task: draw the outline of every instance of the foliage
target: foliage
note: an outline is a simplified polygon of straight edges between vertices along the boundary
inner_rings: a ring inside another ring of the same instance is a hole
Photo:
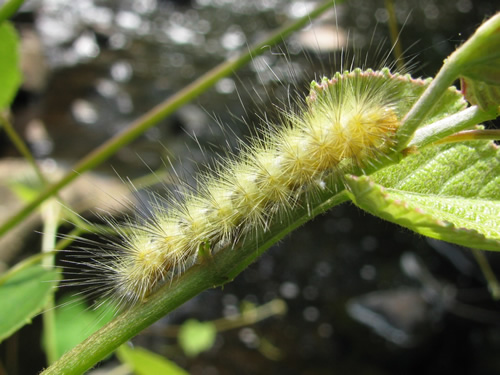
[[[14,274],[2,283],[0,289],[0,298],[2,301],[2,307],[0,310],[0,342],[8,337],[14,332],[25,324],[30,323],[32,318],[45,306],[49,297],[52,293],[59,277],[56,270],[45,269],[39,265],[35,265]]]
[[[19,67],[18,50],[18,44],[17,35],[13,26],[9,22],[0,23],[0,39],[2,42],[2,47],[0,50],[0,77],[2,84],[0,91],[0,111],[9,107],[14,97],[21,82],[21,75]]]

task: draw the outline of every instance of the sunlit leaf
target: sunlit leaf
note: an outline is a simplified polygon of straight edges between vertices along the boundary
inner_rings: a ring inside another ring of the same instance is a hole
[[[121,362],[128,364],[133,369],[134,374],[141,375],[161,374],[176,375],[189,375],[186,371],[174,363],[166,358],[142,348],[131,348],[126,345],[121,345],[116,352]]]
[[[215,341],[217,331],[216,328],[212,322],[200,322],[191,318],[183,324],[178,335],[178,340],[186,355],[191,356],[195,356],[202,352],[210,349],[213,345]]]
[[[18,39],[16,31],[9,21],[5,21],[0,24],[0,71],[0,110],[2,110],[9,107],[21,83],[21,73],[19,68],[18,45]]]
[[[428,193],[424,194],[387,188],[377,184],[367,176],[357,177],[352,176],[345,179],[353,202],[361,208],[381,218],[403,226],[423,235],[465,246],[482,249],[500,251],[500,200],[494,200],[441,195]]]
[[[108,304],[102,305],[97,309],[89,308],[80,298],[68,297],[57,302],[61,305],[55,312],[56,327],[55,331],[57,350],[57,359],[74,347],[108,322],[114,317],[116,310]]]
[[[43,309],[49,297],[53,292],[53,288],[56,284],[59,278],[59,272],[55,270],[49,270],[39,265],[35,265],[15,273],[4,283],[0,287],[0,342],[4,339],[26,324],[31,323],[31,319]]]

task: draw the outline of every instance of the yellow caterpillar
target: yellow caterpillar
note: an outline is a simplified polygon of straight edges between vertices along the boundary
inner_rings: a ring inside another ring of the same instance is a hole
[[[90,264],[97,280],[90,281],[105,287],[104,294],[115,299],[121,305],[133,305],[147,298],[155,289],[173,276],[182,273],[185,269],[222,249],[231,251],[247,236],[269,231],[273,221],[286,221],[293,211],[308,206],[308,197],[329,188],[328,181],[356,168],[362,171],[384,155],[389,155],[393,150],[395,135],[408,104],[412,99],[405,90],[407,86],[424,87],[424,81],[413,80],[409,77],[391,73],[388,69],[377,71],[355,69],[311,84],[309,96],[296,110],[280,113],[281,124],[266,124],[267,131],[244,147],[240,154],[221,162],[209,172],[198,176],[198,189],[184,194],[183,199],[164,202],[152,201],[151,216],[139,223],[129,222],[118,227],[121,237],[110,245],[111,251],[106,252],[102,261]],[[401,95],[405,95],[407,102],[401,102]]]

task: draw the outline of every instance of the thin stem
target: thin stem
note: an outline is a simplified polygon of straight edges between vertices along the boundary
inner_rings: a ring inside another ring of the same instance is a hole
[[[43,205],[42,214],[44,224],[43,227],[42,253],[48,252],[52,253],[52,249],[55,247],[60,217],[61,205],[55,200],[53,199],[48,201]],[[43,321],[43,337],[45,350],[48,364],[56,361],[58,357],[55,327],[55,308],[54,294],[52,293],[48,300],[42,315]],[[42,265],[48,269],[54,269],[55,259],[53,254],[52,256],[42,258]]]
[[[27,146],[23,140],[18,134],[15,130],[8,118],[6,114],[0,114],[0,126],[5,130],[7,135],[18,151],[27,161],[31,165],[35,172],[39,180],[41,185],[45,188],[49,185],[49,181],[44,175],[38,164]],[[83,225],[83,220],[74,212],[69,208],[69,205],[56,193],[56,195],[59,201],[67,207],[66,213],[68,214],[76,225]]]
[[[483,251],[476,249],[472,249],[472,253],[474,256],[486,280],[491,294],[494,300],[500,300],[500,285],[490,265],[483,252]]]
[[[254,324],[273,316],[286,314],[287,308],[287,304],[281,299],[274,299],[262,305],[243,310],[242,312],[230,315],[230,316],[210,321],[215,327],[217,332],[222,332]],[[177,338],[182,327],[182,325],[168,325],[161,334],[161,335],[166,337]],[[149,329],[141,333],[144,334],[151,334],[158,335],[157,329],[153,330]]]
[[[500,140],[500,129],[476,129],[474,130],[465,130],[444,138],[434,143],[436,144],[440,144],[460,142],[466,141],[477,140]]]
[[[33,265],[41,262],[45,258],[49,256],[55,256],[61,250],[66,248],[77,238],[84,233],[94,232],[115,234],[117,233],[106,225],[101,225],[94,224],[90,225],[86,225],[83,227],[76,227],[62,239],[57,242],[53,248],[54,250],[45,251],[31,256],[19,262],[0,275],[0,286],[4,283],[16,273],[21,271]]]
[[[217,319],[212,322],[215,326],[218,332],[221,332],[234,329],[241,327],[250,325],[276,315],[282,315],[286,313],[287,307],[286,303],[280,299],[275,299],[261,306],[253,307],[252,309],[243,311],[242,313],[233,315],[226,318]]]
[[[33,265],[41,262],[45,257],[57,255],[59,251],[66,248],[77,238],[84,233],[96,232],[103,233],[116,234],[116,231],[106,225],[101,225],[93,224],[91,225],[86,225],[83,227],[79,226],[75,228],[62,239],[57,242],[53,248],[55,250],[46,251],[33,255],[19,262],[0,275],[0,286],[15,274]]]
[[[152,294],[148,300],[126,311],[69,352],[42,373],[43,375],[56,374],[65,374],[70,375],[83,373],[123,343],[171,311],[196,295],[209,288],[220,286],[231,281],[252,262],[271,246],[305,222],[348,199],[344,191],[331,197],[331,190],[315,198],[312,206],[297,212],[294,220],[287,224],[279,222],[272,225],[266,233],[250,238],[236,250],[232,249],[221,250],[210,260],[192,267],[179,277]],[[331,188],[341,189],[340,185]],[[217,267],[212,266],[217,263]]]
[[[56,183],[48,187],[33,200],[9,218],[0,228],[0,237],[14,227],[38,207],[41,203],[77,178],[83,173],[99,165],[123,147],[131,142],[152,126],[198,96],[212,86],[220,79],[231,74],[250,61],[256,56],[262,54],[270,46],[279,42],[294,31],[308,24],[312,19],[317,17],[328,9],[344,1],[338,1],[327,0],[307,15],[280,28],[264,41],[257,44],[246,53],[235,59],[228,60],[214,68],[174,95],[158,105],[148,112],[130,124],[125,130],[94,150],[76,164],[69,173]]]
[[[399,150],[405,149],[409,144],[415,132],[427,115],[447,89],[451,86],[458,76],[459,68],[452,62],[446,62],[431,83],[424,92],[417,102],[412,106],[411,110],[407,113],[397,134],[397,142]]]
[[[394,7],[394,0],[385,0],[385,7],[388,13],[389,18],[388,22],[391,40],[393,47],[393,52],[397,66],[400,71],[404,71],[405,64],[404,62],[402,46],[399,36],[399,33],[397,19]]]
[[[33,168],[39,179],[43,185],[47,185],[48,183],[30,151],[27,146],[22,139],[17,133],[13,127],[11,123],[5,114],[0,114],[0,124],[5,130],[7,135],[21,155],[24,157]]]
[[[24,0],[7,0],[0,9],[0,24],[4,21],[8,19],[21,7],[24,2]]]
[[[486,61],[492,63],[490,59],[498,58],[498,46],[492,45],[497,38],[498,30],[500,26],[500,14],[497,14],[478,28],[474,34],[447,59],[434,79],[424,92],[417,102],[406,115],[398,132],[397,137],[398,150],[403,150],[408,146],[416,130],[425,119],[427,114],[431,111],[439,99],[460,75],[465,75],[470,67],[480,68],[481,64]],[[484,56],[487,51],[491,56]]]
[[[469,129],[482,122],[496,118],[496,113],[488,112],[481,110],[478,106],[473,106],[452,115],[446,117],[434,123],[418,129],[408,146],[421,148],[429,144],[434,143],[445,137],[456,133],[465,129]]]

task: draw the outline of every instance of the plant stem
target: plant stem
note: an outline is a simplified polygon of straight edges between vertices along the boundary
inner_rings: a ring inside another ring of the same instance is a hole
[[[454,134],[462,130],[470,128],[482,122],[496,118],[496,113],[484,111],[475,105],[452,115],[446,117],[427,126],[417,129],[411,141],[408,145],[410,148],[414,146],[420,148],[440,140],[447,136]]]
[[[42,253],[51,252],[55,247],[60,216],[61,206],[55,199],[50,199],[42,206],[43,230]],[[55,316],[55,311],[54,292],[49,297],[44,311],[42,315],[43,319],[43,340],[48,364],[55,362],[58,357],[56,337]],[[55,261],[54,260],[55,256],[51,255],[42,259],[42,265],[48,269],[53,270]]]
[[[58,252],[66,248],[77,238],[83,233],[90,232],[95,232],[96,230],[100,233],[116,234],[114,230],[109,230],[108,226],[93,224],[92,226],[88,225],[80,225],[72,230],[69,234],[65,235],[63,239],[59,240],[53,247],[54,250],[45,251],[31,256],[19,262],[0,275],[0,286],[15,274],[33,265],[41,262],[45,257],[57,255]]]
[[[424,92],[417,102],[406,115],[398,132],[397,137],[398,150],[403,150],[408,146],[415,132],[427,115],[433,108],[439,99],[460,75],[466,75],[470,67],[480,68],[483,63],[491,63],[491,60],[498,58],[498,45],[494,43],[499,39],[497,35],[500,31],[500,13],[499,13],[479,27],[474,34],[447,59],[438,73],[431,83]],[[491,56],[484,57],[485,50],[490,51]]]
[[[264,41],[257,44],[246,53],[235,59],[229,60],[217,66],[190,84],[131,123],[125,130],[94,150],[76,164],[69,173],[56,183],[48,187],[33,200],[9,218],[0,228],[0,237],[14,227],[38,207],[41,203],[77,178],[83,173],[99,165],[123,147],[131,142],[152,126],[198,96],[216,83],[220,79],[231,74],[250,61],[256,56],[263,53],[268,47],[278,43],[293,32],[304,26],[333,6],[344,1],[338,1],[327,0],[307,15],[280,28]]]
[[[216,328],[217,332],[221,332],[255,324],[255,323],[276,315],[284,315],[287,310],[287,306],[284,300],[278,299],[274,299],[260,306],[253,307],[238,314],[232,315],[228,317],[219,319],[212,321]]]
[[[434,143],[439,144],[459,142],[474,140],[500,140],[500,129],[476,129],[472,130],[465,130],[444,138]]]
[[[271,317],[285,314],[287,310],[287,306],[284,300],[277,298],[258,306],[253,306],[248,309],[244,309],[242,312],[230,315],[230,316],[209,321],[209,322],[215,326],[217,332],[221,332],[251,325]],[[173,338],[177,338],[182,327],[182,325],[168,325],[161,333],[162,336]],[[150,328],[142,332],[143,336],[145,334],[158,335],[158,331]]]
[[[446,61],[444,65],[416,103],[412,106],[411,110],[407,113],[397,134],[397,138],[398,150],[403,150],[408,146],[415,132],[427,115],[432,109],[439,99],[458,77],[459,68],[454,62]]]
[[[471,249],[474,256],[486,280],[491,294],[494,300],[500,300],[500,285],[486,257],[482,251],[477,249]]]
[[[400,32],[399,34],[397,19],[394,7],[394,0],[385,0],[385,7],[387,11],[389,18],[388,23],[393,50],[393,54],[395,58],[396,64],[400,71],[404,71],[405,64],[404,61],[402,46],[400,39]]]
[[[196,295],[209,288],[220,286],[231,281],[242,271],[266,250],[293,230],[312,218],[349,199],[344,192],[331,196],[331,190],[326,189],[329,191],[315,197],[312,205],[299,211],[290,223],[276,223],[271,226],[266,233],[250,238],[236,249],[228,248],[220,251],[207,261],[192,267],[179,277],[161,288],[146,301],[124,312],[83,342],[62,357],[42,373],[43,375],[56,374],[74,375],[83,373],[119,346],[162,317]],[[330,187],[341,190],[341,186]]]
[[[2,126],[5,131],[7,135],[18,151],[26,160],[30,164],[34,170],[37,176],[40,181],[40,185],[45,188],[49,185],[49,181],[44,175],[38,164],[24,141],[18,134],[15,130],[8,118],[6,114],[0,114],[0,126]],[[83,221],[78,214],[69,209],[69,204],[62,199],[63,198],[58,195],[58,191],[55,194],[59,201],[67,207],[66,213],[71,217],[71,219],[76,225],[83,226]]]
[[[17,133],[13,127],[11,123],[5,114],[0,114],[0,124],[4,129],[7,135],[16,148],[19,152],[28,162],[32,166],[40,181],[44,186],[48,184],[48,182],[40,169],[33,156],[26,145],[22,139]]]

